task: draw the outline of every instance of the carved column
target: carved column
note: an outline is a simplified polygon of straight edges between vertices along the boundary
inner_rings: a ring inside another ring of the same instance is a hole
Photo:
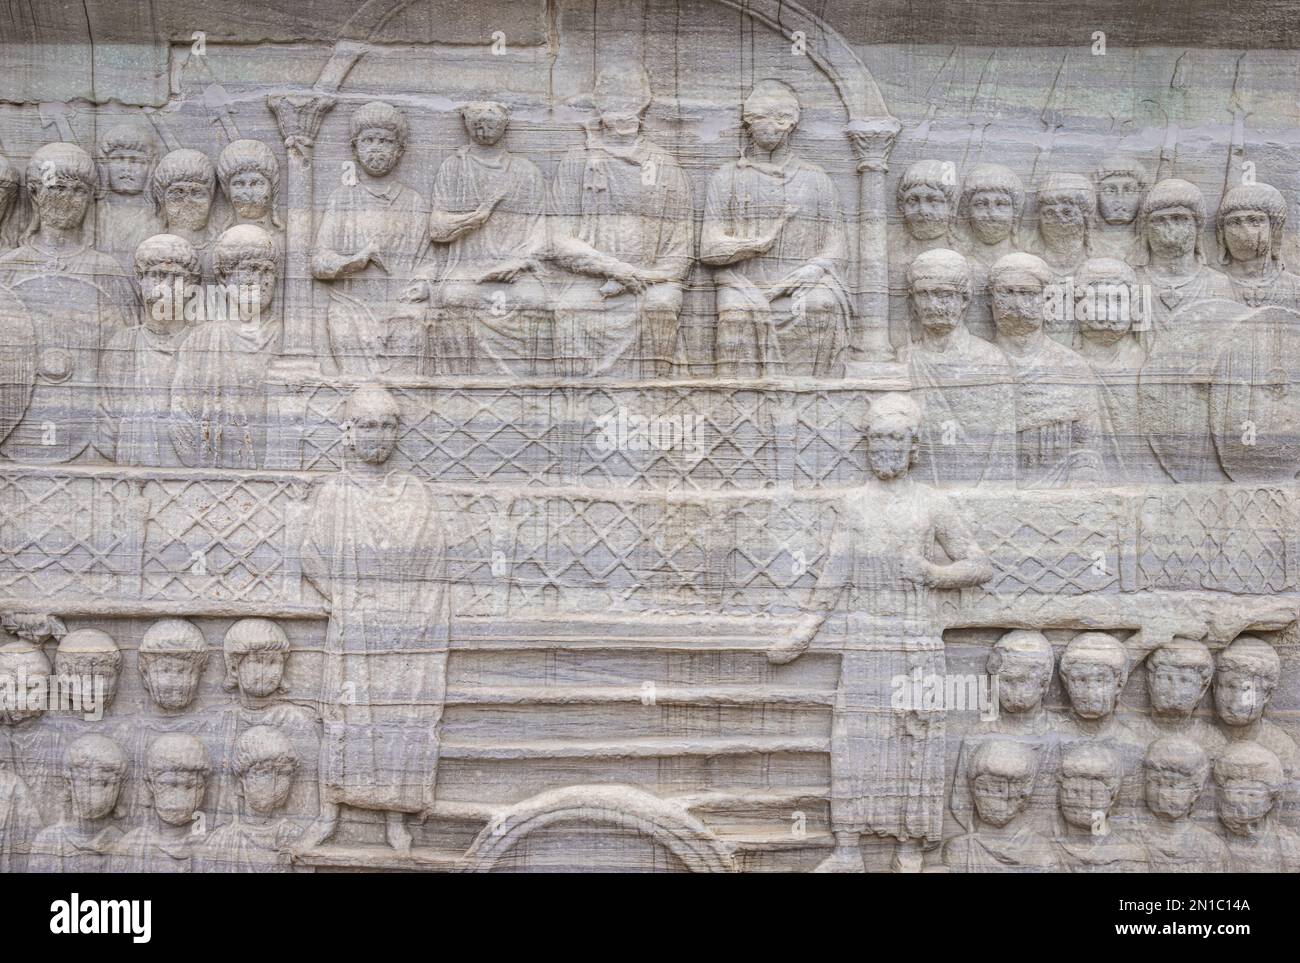
[[[858,161],[859,185],[857,271],[858,319],[852,338],[853,357],[858,360],[877,361],[894,361],[894,350],[889,339],[889,313],[886,173],[888,169],[888,158],[901,124],[893,117],[886,116],[869,120],[852,122],[845,129]]]
[[[313,306],[310,259],[314,236],[313,180],[312,165],[315,138],[325,115],[337,101],[332,95],[319,93],[269,95],[266,101],[276,118],[288,155],[287,200],[284,325],[282,354],[287,358],[315,361],[317,356],[315,332],[316,316]]]

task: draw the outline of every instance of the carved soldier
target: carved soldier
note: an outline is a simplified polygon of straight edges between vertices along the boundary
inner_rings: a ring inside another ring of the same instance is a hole
[[[211,768],[210,755],[201,741],[190,735],[171,733],[159,737],[150,744],[143,762],[143,776],[151,801],[150,809],[144,816],[144,823],[124,836],[110,862],[111,872],[188,873],[206,835],[201,809]]]
[[[234,743],[229,761],[230,776],[237,782],[240,802],[237,818],[212,832],[195,858],[196,871],[225,873],[250,872],[292,872],[288,852],[303,827],[283,812],[291,793],[298,770],[299,757],[293,742],[285,733],[271,726],[257,725],[242,732]]]
[[[959,246],[955,231],[958,193],[957,169],[950,161],[919,160],[909,166],[899,179],[896,190],[896,205],[902,221],[902,230],[891,230],[888,237],[889,267],[890,316],[896,322],[908,317],[906,271],[918,255],[932,249],[955,249]],[[918,333],[914,331],[901,339],[904,344]]]
[[[1017,253],[998,260],[990,270],[990,296],[998,334],[997,343],[1010,361],[1015,387],[1016,474],[1019,487],[1065,488],[1098,483],[1101,479],[1099,400],[1096,380],[1086,361],[1075,351],[1047,337],[1044,328],[1044,290],[1054,281],[1046,265],[1035,255]]]
[[[350,120],[350,137],[356,163],[348,162],[341,185],[332,192],[321,220],[311,261],[313,277],[331,284],[327,320],[329,346],[337,367],[346,376],[371,375],[375,358],[383,355],[389,304],[410,287],[427,246],[429,207],[417,192],[391,175],[403,155],[409,132],[408,120],[398,108],[375,100],[355,110]]]
[[[154,171],[151,186],[154,202],[162,224],[161,232],[181,237],[192,245],[200,259],[203,280],[208,281],[213,277],[212,248],[218,234],[218,228],[211,218],[216,192],[216,172],[212,161],[200,151],[189,149],[178,149],[165,154]]]
[[[1069,747],[1063,752],[1058,780],[1058,793],[1061,822],[1055,842],[1061,865],[1070,873],[1116,873],[1145,871],[1145,852],[1141,842],[1123,822],[1112,819],[1112,813],[1122,790],[1125,776],[1125,766],[1116,750],[1099,743],[1083,742]]]
[[[1015,426],[1015,394],[1011,367],[1001,349],[969,334],[964,321],[972,295],[972,274],[969,261],[954,251],[936,249],[919,254],[908,270],[909,302],[921,332],[908,354],[910,380],[925,415],[916,467],[918,474],[932,484],[976,485],[985,482],[1008,481],[1014,478]]]
[[[1054,277],[1054,287],[1064,292],[1067,280],[1072,278],[1091,255],[1090,240],[1095,201],[1092,183],[1081,174],[1055,173],[1048,176],[1037,192],[1037,233],[1029,249],[1042,259]],[[1077,322],[1064,315],[1059,317],[1048,315],[1045,328],[1049,336],[1067,346],[1074,347],[1078,329]]]
[[[948,840],[944,847],[944,861],[951,872],[1059,872],[1055,849],[1049,838],[1040,834],[1026,813],[1038,777],[1038,758],[1031,746],[1015,740],[993,738],[981,743],[971,754],[969,772],[958,775],[968,780],[969,798],[973,799],[973,822],[968,833]]]
[[[998,712],[993,720],[985,722],[963,739],[957,760],[949,808],[959,825],[973,829],[973,803],[970,791],[970,760],[977,749],[991,739],[1012,740],[1022,744],[1029,750],[1038,776],[1026,819],[1036,826],[1045,829],[1055,808],[1056,780],[1059,754],[1053,734],[1060,721],[1043,704],[1054,673],[1055,657],[1051,644],[1041,632],[1030,630],[1014,630],[1005,634],[991,647],[986,666],[987,673],[997,682]]]
[[[278,213],[280,181],[281,177],[279,163],[273,151],[262,141],[242,138],[227,145],[218,156],[216,171],[219,182],[234,211],[234,224],[251,224],[260,227],[276,240],[278,246],[283,249],[284,227]]]
[[[443,162],[434,181],[429,229],[432,240],[443,247],[445,259],[432,290],[434,357],[435,371],[447,374],[524,375],[549,372],[551,333],[547,294],[538,277],[545,245],[546,186],[541,173],[531,161],[500,146],[510,120],[510,106],[496,102],[474,102],[461,107],[461,118],[471,140]]]
[[[1138,381],[1147,355],[1134,329],[1144,309],[1134,270],[1125,263],[1112,258],[1091,258],[1082,265],[1074,279],[1074,314],[1079,328],[1075,346],[1096,377],[1100,402],[1102,474],[1112,484],[1147,481],[1154,466],[1138,414]]]
[[[1210,772],[1210,762],[1204,750],[1193,741],[1179,736],[1164,736],[1151,743],[1144,758],[1145,796],[1147,808],[1155,818],[1144,822],[1143,835],[1149,871],[1192,873],[1227,872],[1231,869],[1229,853],[1224,843],[1211,832],[1196,825],[1191,815],[1205,787]]]
[[[279,350],[280,324],[272,308],[280,264],[280,252],[272,237],[259,227],[247,223],[224,231],[214,249],[217,278],[230,291],[238,291],[239,316],[209,321],[190,332],[180,346],[171,399],[171,439],[180,462],[190,467],[255,468],[262,464],[266,445],[266,370]]]
[[[5,344],[6,382],[27,375],[26,345],[29,336],[35,347],[35,385],[28,378],[23,385],[31,395],[20,420],[0,447],[0,452],[14,461],[45,464],[86,459],[93,455],[100,349],[134,311],[135,299],[119,262],[89,245],[84,224],[96,183],[94,163],[86,152],[73,144],[55,143],[36,150],[27,167],[26,184],[34,213],[21,246],[0,258],[0,285],[11,288],[29,314],[35,334],[25,335],[26,326],[7,309],[0,313],[6,319]],[[11,410],[1,412],[8,421]]]
[[[1001,257],[1021,250],[1019,227],[1024,205],[1025,191],[1021,180],[1011,169],[999,164],[981,164],[969,171],[963,180],[960,203],[958,207],[959,221],[964,227],[961,250],[968,258],[972,274],[973,302],[967,318],[967,328],[979,337],[992,341],[996,333],[988,298],[988,269]]]
[[[921,412],[912,400],[894,393],[872,403],[866,435],[868,461],[874,476],[869,484],[845,497],[813,600],[821,614],[809,617],[792,638],[769,653],[771,662],[786,662],[801,654],[819,634],[827,648],[840,653],[840,675],[833,721],[831,818],[836,847],[819,868],[823,871],[864,871],[860,837],[867,832],[898,840],[893,864],[898,871],[919,871],[922,844],[936,844],[941,837],[945,764],[944,712],[941,707],[895,703],[888,680],[944,675],[944,647],[930,615],[933,591],[977,585],[991,577],[993,567],[948,499],[914,480],[910,472],[920,442]],[[943,547],[950,562],[930,562],[936,542]]]
[[[107,191],[99,198],[96,208],[96,235],[97,247],[115,258],[129,271],[132,267],[135,252],[141,242],[161,231],[158,212],[145,193],[159,149],[158,141],[152,130],[142,122],[127,121],[107,128],[98,141],[99,161]]]
[[[1123,261],[1131,260],[1139,240],[1136,228],[1144,194],[1150,182],[1148,173],[1141,163],[1127,158],[1111,157],[1102,162],[1094,172],[1093,182],[1097,201],[1097,218],[1090,233],[1092,256],[1113,258]]]
[[[1287,217],[1287,206],[1283,195],[1274,187],[1259,182],[1234,186],[1223,195],[1216,221],[1216,231],[1220,260],[1239,300],[1253,308],[1272,305],[1300,311],[1300,277],[1286,270],[1282,260],[1283,232]]]
[[[845,282],[847,243],[838,194],[826,171],[796,155],[789,144],[801,114],[796,92],[779,80],[760,81],[743,104],[743,120],[751,147],[740,159],[722,166],[709,181],[701,243],[701,261],[717,268],[717,373],[723,377],[765,377],[773,375],[843,377],[847,358],[851,309]]]
[[[439,728],[444,703],[451,606],[444,523],[431,490],[413,476],[393,471],[386,465],[398,438],[399,410],[395,399],[383,388],[368,386],[354,390],[347,404],[349,461],[342,473],[326,482],[316,498],[302,548],[303,573],[328,601],[330,612],[321,700],[325,721],[320,820],[303,836],[306,848],[325,842],[336,829],[341,804],[385,813],[388,842],[398,852],[410,851],[411,835],[405,824],[406,815],[428,815],[433,804],[440,743]]]
[[[554,263],[568,272],[555,308],[557,375],[623,378],[665,377],[671,373],[677,343],[683,284],[692,264],[695,244],[693,198],[689,180],[670,154],[643,133],[643,116],[653,100],[649,77],[639,64],[608,67],[597,77],[595,95],[596,118],[585,127],[586,146],[570,151],[561,161],[552,180],[549,198]]]
[[[200,282],[200,257],[188,241],[175,235],[161,234],[146,239],[135,252],[135,268],[142,305],[140,323],[118,331],[109,342],[101,362],[103,377],[99,406],[99,449],[107,459],[123,466],[176,467],[183,464],[172,441],[171,395],[180,346],[189,330],[184,304],[175,295]]]
[[[31,872],[54,873],[103,873],[108,871],[122,833],[113,817],[126,784],[128,765],[126,753],[116,742],[101,735],[87,734],[74,741],[63,756],[64,776],[69,788],[70,810],[58,823],[43,830],[34,841],[28,867]]]
[[[0,154],[0,253],[6,252],[16,245],[16,234],[15,219],[10,217],[18,206],[21,186],[21,177],[18,169],[4,156]]]
[[[1225,840],[1230,856],[1232,870],[1238,872],[1300,873],[1300,838],[1279,822],[1286,779],[1281,762],[1273,752],[1251,741],[1239,741],[1227,746],[1214,762],[1213,775],[1216,786],[1216,806],[1219,819],[1227,831]]]
[[[1197,710],[1209,689],[1215,668],[1212,654],[1204,643],[1189,638],[1175,637],[1150,651],[1146,659],[1146,682],[1150,706],[1150,717],[1142,720],[1145,738],[1154,739],[1166,735],[1177,735],[1192,739],[1213,759],[1226,742],[1224,736],[1212,725],[1197,716]]]

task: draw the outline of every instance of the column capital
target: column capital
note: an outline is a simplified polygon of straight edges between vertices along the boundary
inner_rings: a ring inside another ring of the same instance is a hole
[[[883,173],[888,170],[888,159],[896,138],[901,129],[901,123],[891,115],[863,120],[856,120],[845,126],[844,131],[857,158],[859,172],[873,171]]]
[[[333,95],[315,92],[292,94],[272,94],[267,96],[267,104],[275,117],[286,148],[302,157],[314,146],[314,141],[324,117],[335,105],[336,99]]]

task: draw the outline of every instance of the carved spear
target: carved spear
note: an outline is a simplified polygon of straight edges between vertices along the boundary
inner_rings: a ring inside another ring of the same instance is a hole
[[[1225,171],[1223,190],[1225,195],[1229,189],[1243,182],[1245,156],[1244,145],[1244,130],[1245,120],[1249,113],[1242,101],[1239,87],[1241,68],[1246,54],[1244,51],[1237,59],[1228,107],[1233,117],[1232,130]]]
[[[1062,107],[1057,106],[1065,101],[1065,92],[1068,88],[1068,76],[1066,72],[1069,54],[1066,49],[1048,92],[1040,118],[1046,132],[1046,147],[1040,141],[1031,171],[1029,182],[1036,189],[1039,168],[1045,165],[1052,153],[1056,137],[1060,129],[1064,124],[1064,113]],[[1062,83],[1063,76],[1066,82]]]
[[[942,101],[935,92],[940,80],[948,72],[956,53],[957,48],[953,47],[943,64],[932,80],[927,89],[926,96],[927,106],[926,113],[915,132],[918,148],[927,144],[932,123],[940,108],[947,98],[946,86]]]
[[[1160,158],[1156,175],[1157,181],[1173,176],[1176,153],[1180,130],[1179,121],[1185,114],[1188,85],[1184,63],[1189,51],[1184,51],[1175,62],[1166,96],[1167,104],[1165,111],[1166,121],[1165,137],[1160,150]]]

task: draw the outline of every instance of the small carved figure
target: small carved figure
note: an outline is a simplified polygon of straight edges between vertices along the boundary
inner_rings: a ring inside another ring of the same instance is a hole
[[[106,190],[99,198],[96,207],[96,244],[99,249],[114,257],[129,271],[137,248],[145,239],[161,232],[158,210],[145,194],[159,150],[158,140],[150,127],[140,121],[124,121],[107,128],[98,140],[99,158]]]
[[[1145,853],[1141,842],[1122,821],[1111,819],[1124,782],[1125,768],[1118,753],[1103,744],[1084,742],[1068,747],[1062,754],[1058,793],[1061,824],[1055,841],[1060,864],[1070,873],[1116,873],[1145,871]]]
[[[64,776],[69,788],[70,812],[56,824],[43,830],[34,841],[28,869],[33,872],[54,873],[103,873],[109,871],[111,858],[123,834],[112,818],[123,794],[128,772],[127,755],[116,742],[103,736],[91,734],[80,737],[69,746],[63,758]]]
[[[964,178],[958,212],[960,223],[964,225],[962,253],[969,259],[972,275],[973,300],[966,324],[972,334],[991,341],[996,334],[988,298],[988,269],[1001,257],[1022,250],[1019,229],[1025,198],[1025,190],[1021,180],[1011,169],[999,164],[981,164],[969,171]]]
[[[1038,776],[1038,757],[1031,746],[1015,740],[992,738],[981,743],[971,754],[968,774],[969,794],[973,802],[973,822],[969,833],[947,840],[944,847],[944,861],[951,872],[1046,872],[1059,871],[1054,848],[1049,840],[1034,829],[1032,821],[1024,816]]]
[[[769,652],[770,661],[786,662],[801,654],[818,635],[841,659],[832,733],[832,783],[831,816],[836,848],[819,867],[822,871],[864,871],[860,837],[868,832],[897,840],[894,862],[898,871],[920,871],[922,844],[936,844],[941,837],[945,764],[944,709],[938,705],[915,705],[912,698],[898,698],[912,691],[912,676],[942,678],[945,668],[944,651],[930,612],[934,590],[979,585],[992,575],[992,564],[974,540],[958,513],[944,496],[915,481],[910,472],[920,441],[922,412],[908,397],[894,393],[874,401],[866,431],[868,461],[874,478],[842,500],[828,555],[817,583],[814,603],[822,612],[808,617],[793,638]],[[930,562],[936,542],[943,547],[950,562]]]
[[[193,869],[193,862],[206,836],[205,822],[201,809],[211,768],[210,756],[203,743],[193,736],[179,733],[169,733],[158,738],[149,745],[143,764],[144,781],[151,799],[151,805],[143,824],[124,835],[110,863],[112,872],[187,873]]]
[[[750,146],[739,160],[726,164],[713,175],[708,186],[700,251],[701,261],[717,268],[717,373],[723,377],[765,377],[773,375],[843,377],[847,358],[851,309],[845,279],[847,243],[838,194],[826,171],[795,154],[790,143],[801,116],[796,92],[779,80],[760,81],[743,104],[743,120]]]
[[[1037,190],[1037,234],[1030,250],[1042,259],[1052,273],[1057,284],[1062,284],[1074,275],[1091,254],[1091,233],[1093,216],[1096,205],[1092,183],[1083,175],[1068,173],[1052,173]],[[1047,329],[1049,336],[1069,346],[1073,345],[1077,329],[1073,322],[1064,318],[1053,318],[1048,321]]]
[[[1017,253],[998,260],[990,270],[990,295],[998,336],[996,343],[1009,358],[1015,383],[1016,474],[1019,487],[1065,488],[1101,482],[1099,399],[1096,380],[1086,361],[1075,351],[1047,337],[1044,328],[1044,290],[1054,281],[1046,265],[1035,255]]]
[[[1184,736],[1198,743],[1212,760],[1226,742],[1219,730],[1196,715],[1196,711],[1209,689],[1215,668],[1212,653],[1203,642],[1177,636],[1152,650],[1146,657],[1146,683],[1150,705],[1151,716],[1144,720],[1145,737],[1153,739],[1166,735]]]
[[[367,385],[354,391],[347,404],[349,461],[342,473],[326,481],[316,498],[302,549],[303,574],[328,600],[330,611],[321,699],[325,720],[325,749],[322,755],[320,820],[303,836],[304,847],[319,845],[334,833],[342,804],[386,813],[388,842],[399,852],[409,852],[412,837],[404,822],[407,814],[427,816],[432,809],[437,772],[451,614],[451,587],[448,581],[445,526],[431,490],[416,478],[387,468],[399,431],[399,407],[385,389]]]
[[[1196,825],[1191,815],[1205,787],[1210,771],[1210,762],[1204,750],[1192,740],[1178,736],[1164,736],[1150,743],[1144,759],[1145,799],[1148,810],[1156,819],[1144,821],[1143,834],[1149,870],[1153,872],[1207,873],[1229,871],[1229,853],[1223,842],[1211,832]]]
[[[972,273],[969,261],[954,251],[936,249],[919,254],[908,270],[909,302],[922,332],[908,354],[910,380],[924,411],[923,433],[915,467],[919,475],[932,484],[978,485],[982,482],[1009,481],[1015,477],[1015,391],[1011,366],[1000,349],[968,333],[964,321],[972,294]]]
[[[278,213],[280,180],[280,166],[275,154],[264,142],[251,139],[241,139],[228,144],[220,153],[216,166],[217,178],[234,212],[234,224],[251,224],[260,227],[276,240],[279,248],[283,249],[284,228]]]
[[[1300,872],[1300,838],[1279,823],[1286,779],[1281,762],[1273,752],[1251,741],[1238,741],[1227,746],[1214,762],[1213,776],[1216,787],[1216,806],[1219,819],[1227,831],[1225,840],[1230,856],[1232,870],[1238,872]]]
[[[286,734],[271,726],[259,725],[243,731],[235,742],[229,763],[230,775],[237,781],[240,804],[234,821],[220,827],[210,834],[196,858],[196,870],[223,873],[252,872],[292,872],[289,850],[303,828],[282,812],[289,798],[298,769],[299,758],[293,743]]]
[[[1118,157],[1112,157],[1103,161],[1094,172],[1093,181],[1096,196],[1098,217],[1090,233],[1092,256],[1129,261],[1138,243],[1137,222],[1144,195],[1150,183],[1149,174],[1139,161]]]
[[[155,169],[151,184],[154,203],[162,224],[161,232],[178,236],[189,242],[200,258],[203,280],[208,281],[212,278],[212,248],[219,231],[210,217],[216,194],[216,170],[211,160],[199,150],[179,149],[166,153]]]
[[[552,258],[567,274],[555,308],[555,355],[559,375],[628,378],[664,377],[671,374],[676,351],[683,284],[694,260],[694,206],[690,181],[672,156],[643,132],[643,118],[653,99],[649,76],[639,64],[603,68],[595,84],[596,118],[585,127],[586,144],[563,157],[553,177],[549,195]]]
[[[370,376],[376,358],[384,356],[389,305],[411,286],[427,246],[429,207],[417,192],[392,176],[406,148],[409,124],[403,112],[385,102],[373,101],[355,110],[348,125],[356,163],[348,162],[342,184],[332,192],[320,221],[311,261],[313,277],[330,284],[327,324],[329,346],[338,369],[346,376]]]

